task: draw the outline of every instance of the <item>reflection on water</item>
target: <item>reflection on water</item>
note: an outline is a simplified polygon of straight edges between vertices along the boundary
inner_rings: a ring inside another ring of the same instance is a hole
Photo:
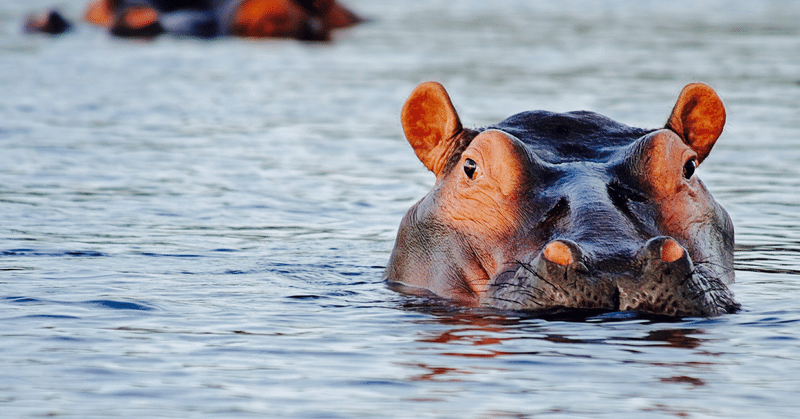
[[[643,339],[644,341],[663,342],[658,345],[660,346],[681,348],[692,349],[697,348],[700,344],[701,340],[689,335],[692,335],[702,333],[702,331],[698,329],[689,329],[687,330],[680,329],[676,330],[661,330],[649,332],[647,337]]]
[[[445,385],[475,388],[495,394],[519,394],[529,403],[528,408],[510,405],[503,409],[492,410],[488,417],[515,417],[533,411],[543,414],[558,412],[568,415],[602,414],[609,407],[626,399],[644,401],[656,394],[650,391],[662,384],[673,388],[662,388],[652,403],[644,402],[648,411],[688,414],[697,410],[709,392],[693,393],[707,387],[715,392],[723,379],[718,373],[719,368],[725,368],[727,351],[719,351],[715,337],[707,335],[706,328],[712,324],[677,322],[655,322],[643,319],[589,319],[593,327],[586,328],[586,321],[563,321],[501,316],[463,310],[446,314],[442,311],[430,318],[418,320],[419,330],[414,346],[408,346],[404,351],[421,360],[397,363],[413,371],[405,378],[431,390],[422,397],[408,397],[408,401],[433,404],[445,403],[453,397],[440,387]],[[646,388],[632,383],[647,383]]]
[[[453,328],[444,330],[432,336],[416,339],[420,342],[455,345],[462,347],[474,346],[473,350],[489,350],[489,353],[441,353],[445,355],[473,357],[490,357],[539,353],[526,351],[522,353],[494,351],[490,350],[517,339],[538,340],[554,343],[574,345],[587,344],[619,344],[636,346],[637,342],[652,347],[664,347],[694,349],[700,346],[701,340],[695,336],[703,333],[702,329],[683,328],[650,330],[643,336],[609,339],[605,336],[591,339],[576,337],[552,332],[550,327],[553,321],[543,321],[540,315],[534,318],[504,317],[484,311],[462,309],[444,317],[436,316],[436,322]],[[649,323],[646,319],[637,321],[638,324]],[[619,320],[611,320],[610,323],[619,323]],[[639,315],[631,313],[634,317]],[[430,322],[426,319],[423,323]]]
[[[593,1],[532,2],[430,1],[389,2],[347,1],[348,6],[376,19],[323,46],[240,40],[206,42],[166,37],[147,43],[119,41],[86,27],[56,39],[21,36],[18,24],[28,11],[44,9],[49,0],[0,4],[0,318],[0,412],[10,417],[492,417],[792,417],[800,405],[800,311],[796,302],[800,291],[800,130],[796,117],[800,102],[800,11],[796,3],[780,1],[643,2]],[[465,122],[484,126],[526,109],[593,110],[633,126],[652,127],[663,124],[680,89],[691,80],[709,82],[720,94],[728,110],[727,130],[697,172],[735,222],[737,283],[732,288],[743,308],[738,314],[711,319],[657,319],[630,313],[551,313],[540,317],[458,308],[389,291],[380,280],[401,216],[434,182],[402,138],[398,111],[413,86],[427,79],[445,83]],[[84,5],[81,1],[63,5],[64,14],[76,16]]]

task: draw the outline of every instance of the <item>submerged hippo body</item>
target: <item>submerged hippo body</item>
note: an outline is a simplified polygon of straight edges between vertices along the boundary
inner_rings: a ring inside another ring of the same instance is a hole
[[[402,221],[384,277],[394,289],[421,294],[433,294],[467,305],[512,310],[549,310],[568,309],[631,310],[669,316],[706,316],[732,312],[738,308],[727,285],[733,282],[733,226],[725,210],[717,204],[695,173],[721,133],[726,118],[723,106],[715,92],[704,84],[690,84],[683,90],[664,129],[648,130],[630,127],[589,111],[558,113],[535,111],[521,113],[481,130],[464,129],[446,92],[438,83],[424,83],[413,92],[403,108],[402,123],[406,137],[425,166],[437,176],[432,190],[410,209]]]

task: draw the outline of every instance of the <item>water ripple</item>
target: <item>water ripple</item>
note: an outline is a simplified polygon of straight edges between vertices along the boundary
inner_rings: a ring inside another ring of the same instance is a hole
[[[87,306],[92,306],[109,309],[120,310],[129,310],[152,311],[156,309],[148,304],[125,301],[108,300],[104,299],[79,301],[64,301],[45,299],[16,296],[8,296],[0,298],[8,303],[21,304],[52,305]]]
[[[800,102],[800,3],[783,1],[528,1],[437,0],[404,2],[341,0],[372,19],[368,25],[338,33],[330,44],[224,39],[211,42],[163,37],[145,43],[115,39],[102,29],[77,24],[74,32],[55,38],[21,35],[20,23],[28,13],[51,7],[53,0],[0,1],[0,309],[0,409],[3,417],[457,417],[461,418],[594,417],[793,417],[800,408],[800,315],[796,298],[800,290],[800,127],[796,121]],[[717,88],[729,112],[724,134],[697,172],[736,224],[736,282],[732,287],[744,310],[714,319],[657,319],[630,312],[533,315],[458,307],[441,300],[400,295],[380,281],[404,213],[436,183],[405,140],[398,114],[413,86],[426,79],[445,84],[466,126],[487,126],[525,109],[593,110],[630,125],[649,127],[663,125],[683,84],[702,80]],[[88,0],[60,2],[63,12],[77,23]]]

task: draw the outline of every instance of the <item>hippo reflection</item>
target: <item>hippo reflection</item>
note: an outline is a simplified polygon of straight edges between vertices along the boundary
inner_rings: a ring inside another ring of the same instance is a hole
[[[733,226],[725,210],[714,200],[696,174],[696,169],[706,158],[722,131],[726,112],[717,94],[705,84],[690,84],[683,89],[664,129],[648,130],[630,127],[589,111],[558,113],[539,111],[522,112],[490,127],[476,130],[464,129],[445,89],[434,82],[418,85],[403,107],[402,123],[406,138],[423,164],[437,176],[434,187],[403,218],[384,277],[393,288],[406,292],[437,295],[467,306],[481,306],[509,310],[541,310],[568,309],[631,310],[667,316],[709,316],[733,312],[739,308],[727,286],[733,282]]]

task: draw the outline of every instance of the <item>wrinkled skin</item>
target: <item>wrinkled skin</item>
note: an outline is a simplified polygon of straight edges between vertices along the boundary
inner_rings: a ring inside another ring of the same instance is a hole
[[[586,110],[561,114],[539,111],[524,112],[481,130],[464,129],[444,88],[437,83],[423,83],[413,92],[403,108],[402,121],[404,131],[417,156],[437,177],[432,190],[408,211],[402,222],[384,277],[395,290],[447,298],[463,305],[515,310],[595,309],[613,311],[631,310],[665,316],[710,316],[733,312],[739,308],[727,286],[733,282],[733,226],[725,211],[712,197],[694,171],[704,161],[722,131],[726,112],[716,93],[704,84],[690,84],[683,89],[664,129],[651,130],[632,128]]]

